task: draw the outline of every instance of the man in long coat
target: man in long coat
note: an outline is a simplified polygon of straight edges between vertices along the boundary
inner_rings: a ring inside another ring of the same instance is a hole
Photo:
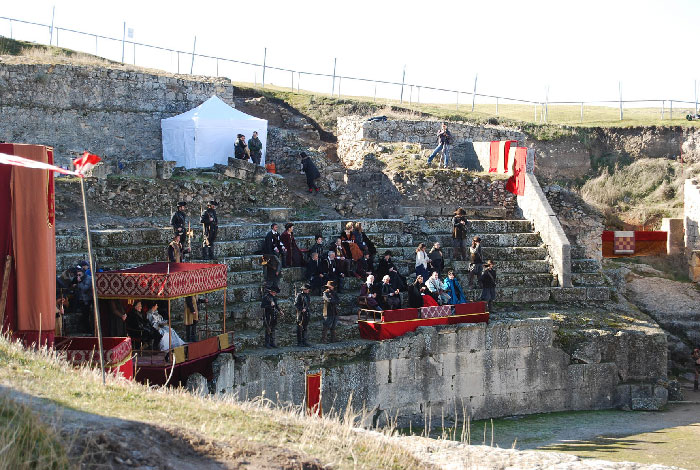
[[[202,258],[205,259],[214,259],[214,243],[215,243],[218,231],[218,219],[216,211],[218,203],[213,200],[208,202],[207,209],[202,213],[200,221],[203,227]]]
[[[307,182],[308,190],[311,194],[314,190],[318,193],[319,189],[315,182],[316,179],[320,178],[320,173],[317,167],[309,155],[308,157],[305,152],[301,152],[300,154],[302,166],[302,171],[305,173]]]

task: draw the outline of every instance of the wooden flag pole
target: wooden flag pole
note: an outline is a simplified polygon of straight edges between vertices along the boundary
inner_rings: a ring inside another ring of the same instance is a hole
[[[91,284],[94,304],[93,308],[98,340],[100,365],[102,374],[102,380],[104,386],[106,383],[104,361],[104,356],[102,336],[98,303],[96,288],[96,274],[94,267],[91,246],[91,239],[89,229],[87,213],[86,199],[84,187],[84,179],[81,174],[80,183],[83,207],[87,244],[88,254],[88,258],[91,274]]]

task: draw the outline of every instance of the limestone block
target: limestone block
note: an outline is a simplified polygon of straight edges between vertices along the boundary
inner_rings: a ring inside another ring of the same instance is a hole
[[[453,353],[458,350],[457,345],[457,340],[458,338],[456,330],[457,330],[456,326],[452,325],[448,325],[437,329],[437,353],[442,354],[449,353]]]
[[[566,374],[566,380],[567,384],[571,389],[575,390],[579,389],[583,387],[585,383],[584,376],[585,364],[572,364],[567,367]]]
[[[172,161],[157,161],[156,170],[156,174],[157,178],[162,179],[170,179],[176,164],[176,162]]]
[[[586,300],[602,301],[606,301],[610,300],[610,288],[606,287],[585,287],[586,295]]]
[[[390,383],[409,383],[420,377],[431,377],[430,373],[436,371],[424,370],[424,361],[416,358],[396,358],[388,361],[389,365],[389,373]]]
[[[685,235],[684,230],[684,219],[680,218],[662,218],[661,231],[667,231],[667,254],[670,255],[681,253],[684,248],[684,239]]]
[[[503,323],[494,323],[488,325],[486,329],[485,346],[487,350],[491,349],[506,348],[508,347],[509,334],[508,333],[509,328],[507,324]]]
[[[193,373],[187,378],[186,387],[187,391],[195,395],[201,396],[205,396],[209,394],[209,390],[207,381],[205,377],[198,373]]]
[[[584,287],[561,287],[559,288],[552,288],[551,292],[553,299],[557,302],[586,301],[587,297],[587,289]]]
[[[211,385],[211,391],[215,394],[231,393],[233,390],[236,383],[236,373],[235,362],[232,354],[228,353],[222,353],[212,362],[212,373],[213,377]]]
[[[457,339],[456,346],[458,351],[470,352],[471,351],[480,351],[486,349],[486,332],[487,326],[484,322],[480,324],[466,324],[463,326],[458,326],[456,331],[457,335]]]
[[[534,326],[533,322],[525,321],[515,321],[508,327],[508,347],[513,348],[528,347],[531,345]]]
[[[551,346],[553,337],[553,320],[546,318],[548,319],[537,319],[537,322],[534,326],[533,334],[532,339],[532,346]]]
[[[455,375],[451,382],[452,384],[452,389],[456,397],[466,397],[482,396],[486,393],[485,390],[483,378],[483,374],[479,371],[475,369],[474,373]]]

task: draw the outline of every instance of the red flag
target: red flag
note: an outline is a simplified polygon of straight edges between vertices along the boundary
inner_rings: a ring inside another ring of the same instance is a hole
[[[519,196],[523,196],[525,187],[525,179],[527,155],[527,148],[523,147],[517,147],[515,154],[515,159],[513,167],[514,171],[512,176],[507,181],[506,186],[506,190]]]
[[[71,175],[78,175],[77,172],[64,169],[53,165],[32,160],[22,157],[4,153],[0,153],[0,164],[6,164],[28,168],[51,170],[59,173]]]
[[[83,156],[76,159],[73,162],[75,169],[79,176],[84,176],[84,174],[95,166],[101,160],[99,156],[91,154],[86,151]]]

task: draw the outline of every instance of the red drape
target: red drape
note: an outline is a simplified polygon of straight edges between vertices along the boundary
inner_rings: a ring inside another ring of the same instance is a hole
[[[490,148],[489,159],[490,159],[489,163],[490,169],[489,167],[489,172],[498,172],[498,167],[497,169],[498,164],[500,148],[500,141],[491,141]]]
[[[8,255],[12,256],[12,266],[3,322],[3,327],[12,331],[14,336],[20,338],[27,343],[53,343],[55,320],[55,293],[56,271],[55,237],[53,205],[53,173],[47,170],[2,166],[0,181],[2,200],[0,204],[0,249],[2,272]],[[0,144],[1,152],[49,164],[53,164],[53,151],[46,146],[18,144]]]
[[[320,372],[315,374],[307,374],[306,377],[307,410],[310,415],[315,415],[322,416],[321,399],[321,376]]]
[[[383,323],[367,321],[358,321],[358,327],[362,338],[370,340],[385,340],[395,338],[416,330],[420,326],[431,326],[464,323],[475,323],[488,322],[489,318],[489,313],[471,313],[471,314],[412,320]]]
[[[614,231],[604,231],[602,235],[602,247],[603,257],[610,258],[623,257],[642,256],[665,255],[667,251],[667,232],[663,231],[634,231],[634,253],[626,254],[615,253],[614,248]]]
[[[506,184],[506,189],[510,192],[517,195],[522,196],[524,195],[527,154],[527,148],[523,147],[517,147],[515,154],[515,158],[513,175],[508,180]]]

